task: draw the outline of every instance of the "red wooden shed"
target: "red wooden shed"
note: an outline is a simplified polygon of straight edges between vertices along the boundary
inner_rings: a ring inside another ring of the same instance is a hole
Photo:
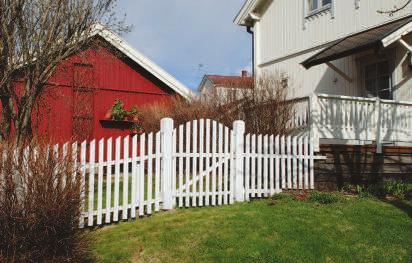
[[[34,134],[48,137],[55,141],[61,142],[73,139],[79,141],[94,139],[123,136],[131,133],[127,123],[109,121],[104,117],[117,98],[122,101],[126,109],[158,101],[167,101],[174,94],[178,94],[187,99],[193,95],[190,90],[177,80],[154,63],[133,48],[117,35],[108,29],[102,28],[90,37],[95,38],[93,46],[88,47],[61,63],[50,80],[44,93],[39,100],[33,116],[33,130]],[[17,82],[16,86],[22,85],[22,82]]]

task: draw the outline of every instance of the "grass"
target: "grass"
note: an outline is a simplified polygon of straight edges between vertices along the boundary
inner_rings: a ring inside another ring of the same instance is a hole
[[[177,209],[170,212],[159,213],[151,217],[131,222],[125,222],[103,228],[91,233],[95,239],[94,252],[99,262],[412,262],[412,202],[408,201],[385,202],[368,198],[349,197],[342,201],[330,204],[319,204],[318,202],[298,201],[291,198],[276,198],[276,200],[258,200],[248,203],[240,203],[229,206],[185,209]]]

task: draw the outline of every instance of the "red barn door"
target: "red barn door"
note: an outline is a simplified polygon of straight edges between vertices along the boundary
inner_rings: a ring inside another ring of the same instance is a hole
[[[73,127],[72,131],[74,140],[79,142],[91,139],[93,134],[94,114],[94,73],[93,66],[89,64],[84,64],[76,63],[74,66],[74,77],[73,84],[74,82],[73,93]]]

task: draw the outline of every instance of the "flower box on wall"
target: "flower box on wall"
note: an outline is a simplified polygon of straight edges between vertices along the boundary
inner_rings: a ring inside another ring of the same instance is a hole
[[[122,130],[131,129],[134,123],[133,121],[125,120],[117,120],[107,119],[106,119],[99,120],[100,123],[103,128],[121,129]]]

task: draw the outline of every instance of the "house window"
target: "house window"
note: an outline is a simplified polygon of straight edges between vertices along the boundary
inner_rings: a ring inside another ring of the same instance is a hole
[[[314,14],[331,8],[332,4],[332,0],[306,0],[307,2],[307,16],[313,15]]]
[[[364,67],[364,83],[368,97],[378,97],[382,99],[392,99],[392,80],[388,61],[384,60],[369,64]]]

